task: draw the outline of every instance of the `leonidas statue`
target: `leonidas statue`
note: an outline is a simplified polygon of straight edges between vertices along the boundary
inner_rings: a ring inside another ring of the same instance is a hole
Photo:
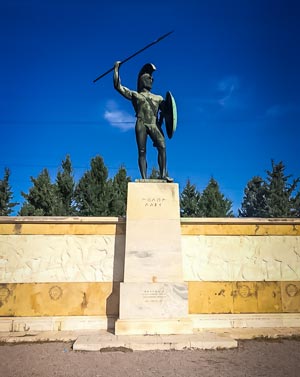
[[[171,138],[176,128],[177,119],[176,104],[170,92],[167,92],[165,100],[162,96],[151,93],[153,78],[152,74],[157,69],[153,64],[149,63],[143,66],[139,73],[137,83],[137,91],[131,90],[122,85],[119,73],[119,69],[121,62],[116,62],[114,66],[114,86],[117,91],[132,102],[137,117],[135,128],[136,137],[138,149],[138,163],[142,179],[147,179],[146,144],[148,134],[158,151],[158,160],[160,179],[171,182],[174,180],[166,175],[166,151],[165,138],[162,129],[163,120],[165,119],[166,129],[168,137]]]

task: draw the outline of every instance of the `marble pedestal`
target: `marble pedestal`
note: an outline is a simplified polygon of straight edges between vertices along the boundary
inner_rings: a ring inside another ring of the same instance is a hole
[[[117,335],[142,334],[186,334],[192,332],[192,325],[188,318],[188,291],[187,284],[183,282],[181,244],[179,200],[179,193],[178,184],[150,182],[140,183],[129,183],[128,188],[124,280],[120,287],[120,311],[119,319],[116,323],[115,331]]]

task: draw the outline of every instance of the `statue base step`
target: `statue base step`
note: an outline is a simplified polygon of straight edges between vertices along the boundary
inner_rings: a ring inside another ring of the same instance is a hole
[[[188,334],[193,334],[193,328],[192,321],[188,318],[173,318],[171,319],[118,319],[115,324],[115,335],[156,335],[161,334],[165,335]]]

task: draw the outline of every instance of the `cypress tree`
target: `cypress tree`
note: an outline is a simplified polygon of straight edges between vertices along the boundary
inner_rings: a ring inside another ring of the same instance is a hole
[[[299,182],[300,178],[295,179],[294,178],[290,184],[289,182],[291,175],[285,176],[285,167],[281,160],[277,165],[272,159],[272,170],[267,170],[267,177],[266,181],[267,187],[267,213],[268,217],[289,217],[293,216],[293,207],[294,201],[292,196]]]
[[[299,177],[295,179],[291,180],[292,175],[285,175],[285,166],[281,160],[277,165],[272,159],[272,170],[266,170],[267,176],[264,180],[259,177],[255,177],[247,183],[247,186],[244,191],[245,194],[243,200],[241,210],[239,210],[239,216],[248,217],[299,217],[300,213],[300,192],[294,193],[300,180]]]
[[[28,194],[22,192],[22,196],[26,199],[25,200],[19,213],[22,216],[53,216],[57,215],[57,202],[56,187],[51,182],[49,173],[47,169],[43,169],[37,178],[31,177],[31,181],[33,185],[30,189]]]
[[[149,177],[149,179],[159,179],[160,177],[160,175],[159,170],[154,167],[153,167]]]
[[[260,176],[255,176],[248,182],[246,187],[244,191],[244,195],[242,205],[240,210],[239,208],[239,217],[266,217],[267,213],[267,189],[264,181]]]
[[[0,180],[0,216],[7,216],[11,214],[13,210],[14,207],[20,203],[12,202],[13,194],[11,187],[9,183],[10,174],[10,170],[6,167],[4,171],[4,176],[2,180]]]
[[[109,205],[109,216],[126,216],[127,192],[128,182],[130,182],[131,178],[127,176],[126,170],[124,166],[121,166],[118,171],[114,178],[110,182],[110,188],[109,192],[111,193],[111,197]]]
[[[220,191],[219,185],[217,181],[213,178],[211,178],[207,186],[204,190],[201,196],[200,205],[201,211],[204,217],[233,217],[232,206],[232,201],[226,198]]]
[[[111,185],[107,183],[108,171],[101,156],[96,156],[91,161],[91,169],[85,172],[85,173],[76,186],[74,195],[78,214],[82,216],[109,216],[109,202]]]
[[[190,180],[188,178],[186,185],[183,190],[180,196],[180,206],[181,216],[184,217],[197,217],[201,216],[200,207],[200,198],[201,196],[197,189],[195,185],[191,184]]]
[[[69,155],[67,155],[65,160],[62,161],[61,169],[58,173],[56,179],[57,200],[58,202],[57,214],[61,216],[67,216],[75,214],[75,209],[73,208],[74,194],[75,183],[74,181],[72,165],[71,160]]]
[[[292,209],[291,211],[292,217],[300,217],[300,191],[298,191],[298,192],[295,197],[295,198],[292,199]]]

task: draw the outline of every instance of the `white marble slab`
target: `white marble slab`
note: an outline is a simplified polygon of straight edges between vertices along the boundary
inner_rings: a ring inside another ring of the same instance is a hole
[[[181,235],[179,205],[179,195],[178,184],[158,183],[129,183],[128,189],[127,210],[125,256],[124,282],[183,282],[182,266]]]
[[[185,281],[287,281],[299,280],[300,276],[300,236],[182,236],[183,264]]]
[[[123,235],[118,236],[108,235],[104,236],[100,235],[62,235],[0,235],[0,283],[12,283],[19,282],[23,283],[40,282],[100,282],[123,281],[123,272],[125,240]]]
[[[120,290],[121,303],[120,308],[120,319],[141,319],[145,318],[152,319],[156,319],[177,318],[186,317],[188,313],[188,287],[186,283],[121,283]]]
[[[132,251],[127,257],[134,263],[127,265],[132,278],[137,279],[140,273],[134,266],[143,266],[149,281],[160,273],[161,281],[168,281],[168,277],[161,274],[166,270],[162,267],[168,265],[170,281],[174,281],[178,275],[178,264],[182,263],[185,281],[296,281],[300,279],[300,236],[181,236],[182,256],[176,260],[173,254],[162,251],[158,254],[159,262],[155,265],[152,260],[152,252],[147,251]],[[0,235],[0,283],[69,282],[90,282],[123,281],[125,236],[78,235]]]

